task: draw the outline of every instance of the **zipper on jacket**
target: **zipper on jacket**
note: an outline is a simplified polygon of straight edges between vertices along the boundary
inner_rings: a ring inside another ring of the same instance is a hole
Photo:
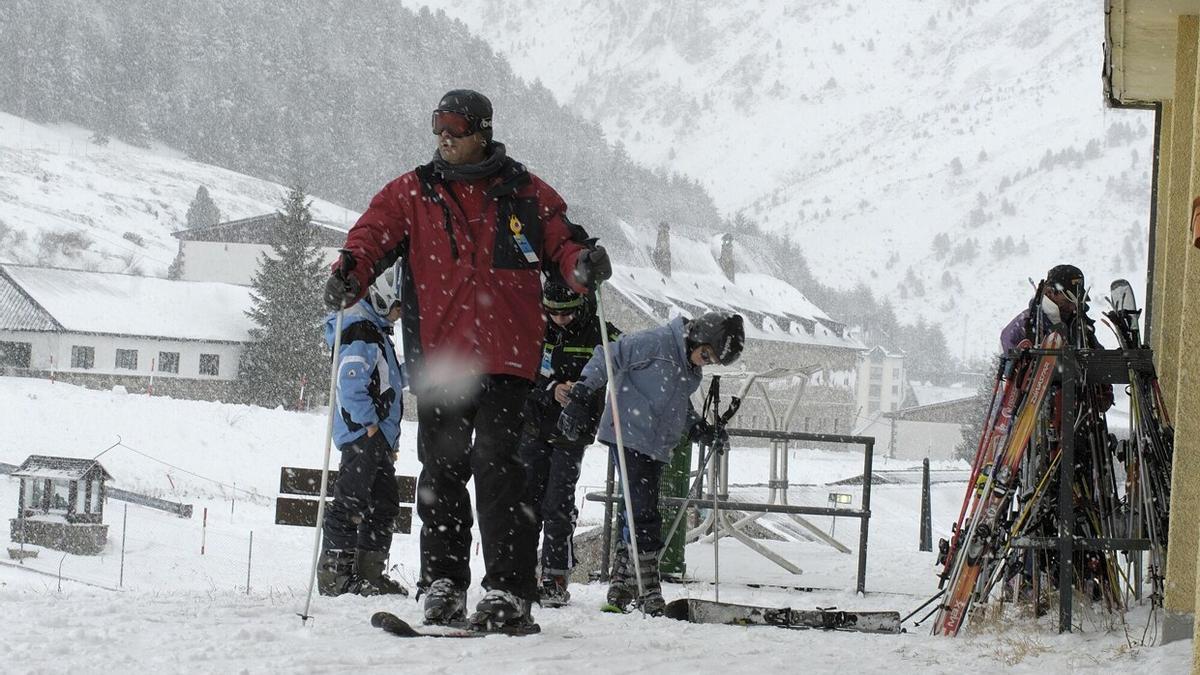
[[[456,261],[460,256],[455,235],[453,229],[451,213],[443,197],[435,189],[431,191],[434,199],[439,205],[443,211],[444,223],[444,228],[448,236],[452,255]]]

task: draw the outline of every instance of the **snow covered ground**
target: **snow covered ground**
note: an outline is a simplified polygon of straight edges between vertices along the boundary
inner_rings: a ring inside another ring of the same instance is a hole
[[[1087,611],[1077,613],[1082,631],[1058,636],[1053,616],[1035,623],[1010,610],[1004,623],[989,624],[960,639],[934,638],[922,626],[902,635],[887,636],[692,625],[669,620],[599,614],[603,585],[573,586],[574,604],[564,609],[534,611],[544,633],[536,637],[414,641],[391,638],[368,625],[369,614],[383,608],[415,621],[420,607],[409,599],[316,598],[308,627],[295,615],[303,606],[312,545],[312,530],[272,525],[280,465],[319,467],[325,419],[320,412],[306,413],[94,391],[36,380],[0,377],[0,463],[17,464],[32,453],[92,457],[111,447],[100,458],[118,487],[194,504],[196,516],[186,520],[147,508],[108,500],[109,546],[101,557],[66,555],[45,549],[23,569],[0,558],[0,670],[7,672],[90,672],[138,667],[161,672],[423,672],[560,673],[571,667],[582,671],[725,672],[835,671],[957,672],[1012,666],[1016,671],[1184,672],[1191,660],[1191,642],[1134,648],[1149,617],[1144,606],[1129,613],[1127,630]],[[768,546],[805,569],[795,577],[727,539],[720,541],[722,600],[800,607],[827,606],[909,612],[934,592],[933,554],[917,552],[919,487],[885,484],[874,488],[866,597],[853,594],[856,558],[810,542],[767,542]],[[830,491],[849,492],[859,504],[859,489],[825,484],[861,472],[860,456],[800,449],[792,451],[790,502],[823,505]],[[734,447],[732,482],[748,486],[766,481],[766,450]],[[934,537],[943,535],[956,515],[963,484],[949,483],[933,487]],[[399,576],[411,587],[417,555],[416,537],[397,536],[391,553]],[[702,580],[712,579],[712,545],[699,543],[688,547],[689,573]],[[587,454],[579,496],[603,483],[604,456],[599,450]],[[416,473],[413,425],[405,424],[399,468],[402,473]],[[17,481],[0,477],[0,512],[12,517],[17,499]],[[667,598],[714,596],[711,584],[667,585]],[[824,590],[804,592],[746,588],[736,581],[811,586]],[[835,536],[856,550],[857,528],[848,517],[837,521]],[[598,504],[584,503],[582,523],[593,526],[602,515]],[[762,499],[763,487],[734,487],[735,496]],[[905,468],[911,464],[880,459],[876,469]],[[120,557],[123,520],[126,516],[124,578]],[[479,554],[472,559],[477,575],[483,571]],[[811,518],[825,530],[830,519]]]

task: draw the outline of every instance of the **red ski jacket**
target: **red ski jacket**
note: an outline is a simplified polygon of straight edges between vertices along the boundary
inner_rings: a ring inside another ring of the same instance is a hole
[[[445,181],[430,163],[404,174],[382,188],[347,235],[346,246],[356,261],[351,271],[364,291],[376,276],[399,260],[403,260],[402,323],[406,367],[416,392],[427,382],[481,374],[515,375],[533,381],[539,364],[546,322],[541,309],[541,271],[555,266],[579,293],[587,290],[574,283],[572,273],[584,243],[571,239],[576,228],[565,218],[566,203],[549,185],[509,158],[498,174],[474,181]]]

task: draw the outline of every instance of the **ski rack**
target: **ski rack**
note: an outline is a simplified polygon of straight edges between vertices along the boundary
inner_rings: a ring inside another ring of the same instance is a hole
[[[1013,543],[1014,548],[1037,549],[1056,548],[1058,553],[1059,633],[1071,632],[1074,578],[1073,557],[1076,548],[1092,550],[1150,550],[1150,539],[1122,539],[1082,537],[1073,535],[1070,529],[1075,520],[1073,504],[1075,433],[1062,433],[1059,442],[1061,458],[1059,462],[1058,537],[1018,538]],[[1076,421],[1076,383],[1081,375],[1088,384],[1130,384],[1129,371],[1153,373],[1152,349],[1078,349],[1068,345],[1058,350],[1030,349],[1034,355],[1053,354],[1060,356],[1056,369],[1061,378],[1063,429],[1073,429]]]
[[[732,536],[777,564],[783,559],[785,570],[793,565],[735,528],[722,511],[726,509],[754,513],[779,513],[795,515],[814,515],[859,518],[860,524],[856,592],[865,595],[865,579],[868,542],[873,459],[875,438],[866,436],[728,428],[726,432],[731,437],[767,439],[773,442],[812,441],[864,446],[863,490],[860,509],[840,509],[769,503],[731,502],[728,497],[727,455],[709,465],[709,492],[701,499],[692,498],[659,497],[660,507],[704,507],[715,505],[717,509],[712,509],[706,522],[726,531],[720,536]],[[612,494],[593,492],[585,496],[585,500],[610,504],[620,503],[622,497]],[[608,570],[609,560],[603,560],[603,570]],[[713,485],[717,485],[717,495],[713,494]]]

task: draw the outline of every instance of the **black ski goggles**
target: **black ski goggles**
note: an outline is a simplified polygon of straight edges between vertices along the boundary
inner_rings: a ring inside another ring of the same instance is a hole
[[[445,131],[455,138],[461,138],[469,136],[485,128],[490,128],[490,120],[478,118],[453,111],[443,110],[435,110],[432,114],[432,133],[439,136]]]

